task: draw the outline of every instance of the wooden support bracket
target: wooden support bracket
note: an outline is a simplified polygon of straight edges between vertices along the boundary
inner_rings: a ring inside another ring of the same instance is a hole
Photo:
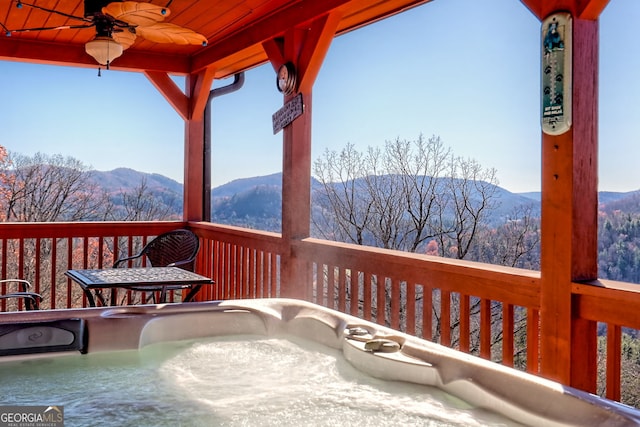
[[[145,71],[144,74],[185,121],[202,119],[212,84],[214,79],[215,71],[213,68],[206,68],[192,76],[189,80],[191,85],[186,95],[171,78],[168,73],[155,71]]]

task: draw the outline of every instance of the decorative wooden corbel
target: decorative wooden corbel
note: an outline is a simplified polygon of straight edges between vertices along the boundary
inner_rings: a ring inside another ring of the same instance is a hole
[[[168,73],[155,71],[145,71],[144,74],[156,88],[185,121],[202,119],[211,87],[215,76],[215,71],[212,67],[208,67],[195,74],[190,75],[187,79],[187,93],[185,94],[171,78]]]
[[[340,14],[337,10],[314,19],[310,24],[301,27],[291,28],[283,36],[267,40],[263,43],[263,47],[276,73],[283,64],[290,62],[294,64],[297,74],[297,87],[295,92],[307,92],[311,90],[330,45],[334,37],[340,18]]]

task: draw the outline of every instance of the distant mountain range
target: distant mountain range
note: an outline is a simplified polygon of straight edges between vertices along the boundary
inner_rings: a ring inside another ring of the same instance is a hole
[[[270,175],[238,179],[212,189],[212,219],[217,222],[254,227],[265,222],[269,224],[266,229],[279,229],[281,211],[282,173],[275,173]],[[144,180],[148,191],[164,199],[171,195],[180,200],[183,196],[183,184],[159,174],[151,174],[124,168],[119,168],[108,172],[93,171],[90,178],[110,193],[114,194],[136,190]],[[533,204],[535,214],[541,198],[540,192],[513,193],[498,186],[496,192],[500,205],[494,214],[497,223],[510,214],[516,206]],[[600,204],[607,204],[633,198],[638,199],[640,191],[630,192],[599,192]],[[313,178],[311,186],[317,188],[322,185]]]
[[[281,191],[282,183],[282,173],[275,173],[270,175],[247,178],[237,179],[230,182],[214,188],[212,191],[213,197],[228,197],[243,193],[257,187],[267,186],[268,187],[278,187]],[[319,184],[315,179],[311,186]]]
[[[91,171],[89,179],[97,184],[111,194],[136,189],[145,179],[147,187],[152,191],[171,192],[183,197],[183,185],[172,179],[159,174],[153,174],[141,172],[127,168],[118,168],[111,171]]]

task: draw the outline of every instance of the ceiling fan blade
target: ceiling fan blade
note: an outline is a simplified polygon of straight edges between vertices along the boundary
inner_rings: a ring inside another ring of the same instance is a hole
[[[136,34],[127,28],[119,31],[112,31],[112,38],[123,47],[123,51],[130,47],[134,43],[136,38]]]
[[[170,13],[169,9],[149,3],[143,3],[132,1],[125,1],[123,2],[113,2],[102,8],[102,13],[110,16],[118,20],[132,25],[141,27],[155,24],[164,20]]]
[[[150,41],[158,43],[170,43],[184,45],[206,45],[207,39],[201,34],[197,33],[192,30],[169,23],[158,23],[150,26],[140,27],[136,27],[136,33],[141,36]]]

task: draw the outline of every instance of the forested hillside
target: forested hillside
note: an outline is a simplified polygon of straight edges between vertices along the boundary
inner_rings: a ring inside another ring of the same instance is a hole
[[[599,223],[599,252],[598,256],[600,276],[605,278],[635,283],[640,283],[640,193],[634,192],[623,198],[601,205]]]

